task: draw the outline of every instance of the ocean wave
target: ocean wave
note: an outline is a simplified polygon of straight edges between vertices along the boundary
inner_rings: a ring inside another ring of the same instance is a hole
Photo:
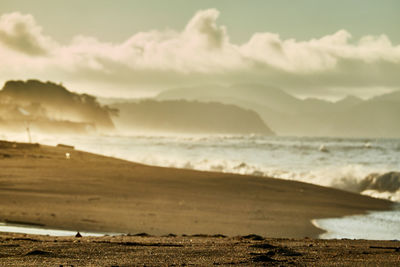
[[[135,160],[146,164],[177,168],[193,169],[196,170],[251,175],[267,177],[271,177],[288,180],[295,180],[343,190],[395,201],[400,201],[400,172],[389,172],[385,169],[378,172],[374,169],[361,165],[333,166],[311,170],[295,171],[297,170],[287,170],[277,167],[266,167],[255,164],[251,164],[241,161],[218,160],[200,159],[195,161],[187,160],[173,160],[170,158],[154,157],[153,156]]]
[[[395,192],[399,190],[400,188],[400,172],[387,172],[389,173],[382,174],[382,175],[374,173],[369,175],[360,183],[360,187],[361,191],[370,190],[374,190],[380,192]]]

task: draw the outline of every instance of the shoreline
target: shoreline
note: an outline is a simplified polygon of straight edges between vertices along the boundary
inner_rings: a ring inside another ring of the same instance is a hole
[[[133,233],[142,232],[158,235],[171,233],[184,234],[222,234],[230,236],[243,235],[254,233],[262,236],[299,238],[307,236],[315,238],[324,231],[313,226],[311,220],[359,214],[365,214],[368,210],[382,211],[391,209],[392,202],[305,183],[271,178],[223,173],[206,172],[149,166],[75,150],[67,147],[55,147],[40,145],[30,146],[22,143],[2,142],[0,146],[0,167],[3,171],[0,181],[0,201],[6,204],[0,210],[0,221],[22,221],[44,225],[50,228],[84,231]],[[65,153],[70,153],[70,159],[66,159]]]
[[[48,228],[44,225],[27,222],[21,222],[7,221],[1,222],[0,220],[0,233],[16,234],[45,236],[58,237],[72,237],[79,233],[83,236],[87,237],[122,236],[136,236],[140,235],[147,236],[152,236],[146,233],[128,233],[106,232],[94,232],[90,230],[83,231],[70,229],[64,229]],[[323,232],[317,237],[312,237],[315,239],[325,240],[344,239],[349,239],[358,240],[358,239],[374,241],[386,241],[394,240],[393,235],[389,238],[371,238],[363,236],[364,237],[342,237],[337,235],[333,235],[335,231],[330,232],[330,231],[325,229],[318,221],[340,220],[347,218],[363,216],[363,214],[358,214],[354,215],[348,215],[337,218],[330,218],[312,219],[311,224],[316,228]],[[207,236],[209,235],[200,233],[193,236]],[[370,214],[376,213],[376,211],[366,211]],[[217,236],[227,236],[220,234],[214,234]],[[177,236],[174,234],[170,233],[169,235]],[[186,234],[182,234],[182,236],[187,236]]]

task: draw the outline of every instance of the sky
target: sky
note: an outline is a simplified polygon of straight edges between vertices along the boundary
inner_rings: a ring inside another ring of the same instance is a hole
[[[111,1],[107,0],[86,1],[68,0],[0,0],[0,81],[34,78],[61,82],[70,89],[102,96],[125,97],[149,96],[166,89],[180,87],[188,87],[208,83],[224,84],[241,83],[259,83],[277,86],[294,95],[328,98],[337,98],[350,94],[366,97],[400,89],[400,0],[335,0],[306,0],[302,1],[282,0],[271,1],[261,0],[203,0],[199,1],[177,0],[148,0],[144,1],[126,0]]]

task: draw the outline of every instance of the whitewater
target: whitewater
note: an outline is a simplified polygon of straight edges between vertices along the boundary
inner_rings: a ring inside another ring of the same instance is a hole
[[[400,179],[377,180],[378,176],[386,173],[400,171],[400,139],[333,138],[291,137],[276,137],[253,135],[143,135],[125,136],[114,135],[100,136],[54,136],[32,135],[33,140],[39,143],[53,145],[60,143],[74,145],[76,149],[151,165],[169,167],[273,177],[284,179],[301,181],[391,200],[395,202],[400,202]],[[396,208],[392,211],[382,212],[371,212],[365,215],[348,216],[343,218],[333,218],[313,220],[314,225],[327,231],[320,238],[400,239],[400,209]],[[20,141],[26,141],[25,135],[15,136],[0,135],[1,139]]]

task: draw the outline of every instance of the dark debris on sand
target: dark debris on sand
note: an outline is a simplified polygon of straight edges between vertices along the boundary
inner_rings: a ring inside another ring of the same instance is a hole
[[[47,251],[39,250],[32,250],[25,254],[25,256],[39,255],[40,256],[48,256],[52,255],[52,253]]]
[[[398,249],[400,245],[399,241],[336,240],[292,239],[275,239],[265,238],[255,235],[232,237],[202,235],[182,236],[171,235],[162,237],[143,235],[136,235],[93,237],[53,237],[2,233],[0,237],[0,266],[143,266],[211,266],[215,265],[254,266],[355,266],[377,266],[395,266],[399,262],[400,256]]]

